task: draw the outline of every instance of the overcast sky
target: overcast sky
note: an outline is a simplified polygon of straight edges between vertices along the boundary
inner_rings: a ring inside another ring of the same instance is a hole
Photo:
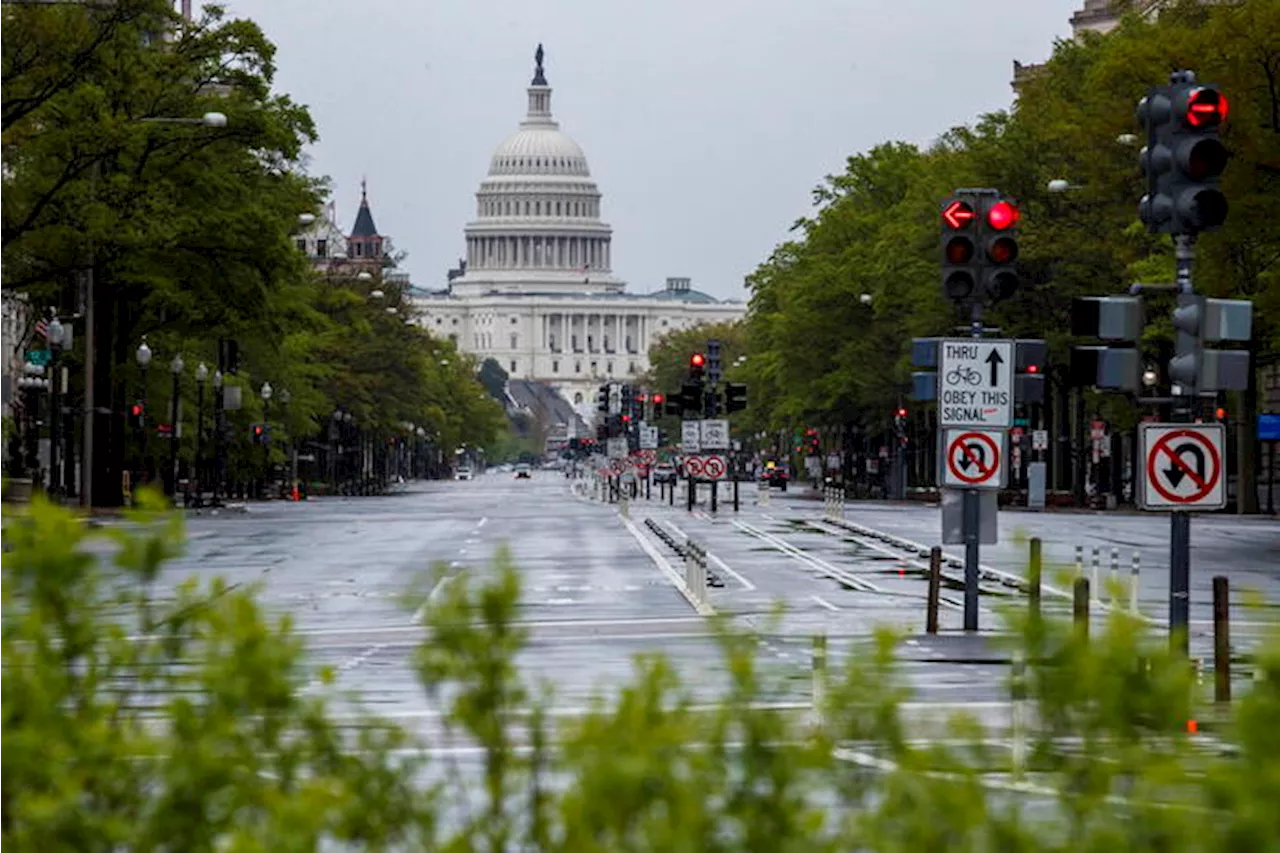
[[[364,175],[376,224],[403,251],[415,285],[439,287],[463,250],[463,226],[474,214],[474,195],[493,150],[523,118],[536,43],[544,43],[554,117],[582,147],[603,194],[602,217],[613,225],[613,269],[636,293],[659,289],[667,276],[690,276],[695,286],[721,298],[746,298],[741,280],[785,238],[791,222],[810,211],[810,191],[826,174],[842,171],[845,158],[890,138],[927,144],[945,129],[1011,103],[1012,60],[1041,61],[1051,54],[1053,39],[1070,36],[1069,17],[1083,0],[653,0],[627,3],[595,0],[227,0],[230,16],[254,18],[278,47],[276,88],[310,107],[321,137],[311,151],[311,172],[331,177],[343,231],[353,223]]]

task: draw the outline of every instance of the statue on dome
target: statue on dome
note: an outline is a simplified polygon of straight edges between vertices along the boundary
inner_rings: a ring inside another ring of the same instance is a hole
[[[536,65],[534,78],[531,85],[547,85],[545,81],[543,64],[544,54],[543,45],[539,43],[535,52],[535,61]]]

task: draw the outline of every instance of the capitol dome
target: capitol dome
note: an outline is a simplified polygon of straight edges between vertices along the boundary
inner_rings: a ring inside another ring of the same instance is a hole
[[[551,91],[543,69],[543,52],[540,44],[535,55],[535,74],[527,90],[527,114],[517,130],[499,145],[491,157],[489,170],[478,191],[476,217],[465,228],[467,247],[465,274],[453,280],[451,290],[459,295],[493,293],[583,293],[620,292],[625,284],[611,275],[611,227],[600,219],[600,191],[592,179],[583,149],[561,129],[551,114]]]

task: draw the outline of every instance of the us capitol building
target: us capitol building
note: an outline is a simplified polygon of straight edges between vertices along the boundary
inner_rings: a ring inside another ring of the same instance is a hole
[[[412,292],[418,321],[439,337],[451,337],[462,350],[483,359],[492,357],[514,378],[550,383],[588,422],[594,410],[594,388],[603,382],[632,380],[648,369],[648,347],[665,333],[698,325],[740,319],[747,308],[743,302],[724,302],[691,288],[689,278],[667,278],[665,290],[643,295],[627,293],[625,282],[612,273],[611,228],[601,217],[601,193],[591,177],[585,154],[551,116],[551,88],[544,74],[542,45],[538,47],[525,120],[493,153],[487,177],[479,185],[475,218],[465,226],[466,257],[450,275],[446,290]]]

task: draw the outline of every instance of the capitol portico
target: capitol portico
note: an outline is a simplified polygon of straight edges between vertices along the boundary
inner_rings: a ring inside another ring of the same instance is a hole
[[[648,347],[667,331],[741,318],[747,306],[740,302],[722,302],[693,289],[688,278],[668,278],[665,289],[652,294],[627,294],[625,282],[612,274],[612,228],[601,219],[601,193],[591,177],[585,154],[551,116],[551,94],[539,45],[534,77],[527,90],[527,114],[518,129],[494,151],[487,176],[479,186],[475,218],[465,226],[466,256],[444,290],[414,293],[420,322],[437,335],[451,337],[463,351],[495,360],[513,377],[550,383],[585,416],[593,406],[593,388],[603,381],[633,379],[648,368]]]

